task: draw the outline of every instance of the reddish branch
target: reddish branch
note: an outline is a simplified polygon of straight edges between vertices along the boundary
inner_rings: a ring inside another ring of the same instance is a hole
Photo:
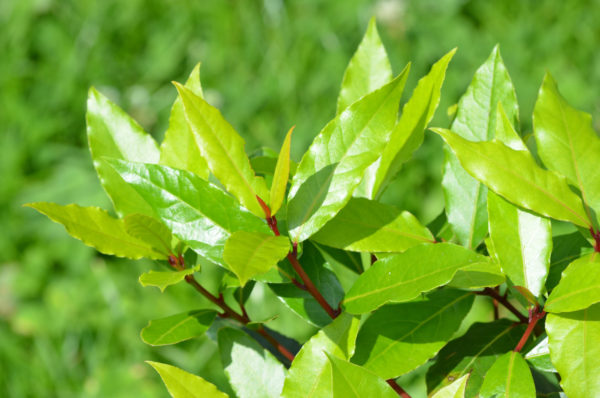
[[[400,386],[399,386],[395,380],[396,379],[388,379],[387,382],[394,390],[398,395],[404,398],[411,398],[411,396]]]
[[[293,283],[300,288],[309,292],[333,320],[342,312],[338,309],[333,309],[319,291],[302,267],[297,258],[297,243],[294,243],[294,247],[292,251],[288,253],[287,257],[292,266],[302,281],[302,284],[296,280],[292,279]],[[276,236],[281,236],[277,226],[277,221],[275,217],[271,215],[270,209],[261,198],[257,196],[257,199],[261,207],[265,213],[266,221],[270,228]]]
[[[528,325],[522,337],[517,345],[514,350],[515,352],[519,352],[523,347],[529,338],[539,320],[543,319],[546,314],[546,312],[541,309],[538,304],[533,310],[529,309],[529,316]]]
[[[595,252],[600,252],[600,230],[598,231],[594,231],[593,227],[590,227],[590,232],[595,241],[595,243],[594,248]]]
[[[528,323],[528,318],[526,317],[508,301],[506,297],[500,296],[494,289],[490,288],[486,288],[480,292],[476,292],[476,294],[481,295],[489,296],[491,297],[501,304],[515,315],[519,319],[521,323]]]

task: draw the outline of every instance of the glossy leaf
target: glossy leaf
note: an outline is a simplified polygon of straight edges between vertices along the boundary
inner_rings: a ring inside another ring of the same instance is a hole
[[[320,229],[343,208],[360,182],[367,167],[373,163],[385,145],[394,124],[400,99],[407,76],[406,70],[391,82],[379,89],[363,97],[345,110],[325,126],[313,142],[299,164],[288,195],[287,219],[291,238],[296,242],[305,240]]]
[[[337,114],[339,114],[361,97],[381,87],[392,79],[392,69],[384,47],[378,34],[376,25],[375,18],[371,18],[367,30],[358,48],[349,63],[344,75],[337,105]]]
[[[486,373],[499,356],[513,349],[519,341],[525,330],[525,325],[518,325],[506,318],[489,323],[476,323],[471,326],[465,335],[450,342],[439,352],[433,365],[427,372],[426,380],[429,391],[442,387],[450,382],[470,373],[465,392],[465,398],[476,397],[479,392]]]
[[[176,343],[200,336],[206,332],[212,323],[216,315],[216,311],[212,310],[194,310],[159,319],[153,320],[142,330],[141,335],[142,340],[147,344],[155,346],[175,344]]]
[[[166,288],[167,287],[178,283],[184,280],[186,276],[198,271],[201,266],[196,266],[198,267],[190,268],[180,271],[156,271],[152,270],[148,272],[144,273],[139,277],[139,281],[141,285],[145,287],[150,286],[154,286],[159,288],[163,293]]]
[[[127,233],[132,236],[140,240],[145,242],[158,252],[164,254],[164,258],[167,258],[173,251],[171,246],[172,236],[171,231],[162,223],[154,218],[140,214],[132,214],[125,217],[123,220]]]
[[[555,368],[551,361],[550,357],[550,353],[548,341],[548,337],[545,337],[538,342],[535,347],[528,352],[525,356],[525,359],[535,368],[545,372],[552,372],[557,373]]]
[[[565,270],[562,275],[560,282],[552,292],[546,302],[544,308],[548,312],[570,312],[584,309],[595,303],[600,302],[600,255],[596,252],[578,259],[572,262]]]
[[[536,392],[533,378],[526,362],[519,352],[510,351],[499,357],[486,374],[481,390],[480,398],[512,397],[510,398],[536,398]]]
[[[429,73],[424,77],[420,79],[410,98],[402,110],[402,114],[391,135],[389,141],[383,150],[375,178],[368,185],[369,198],[378,198],[396,175],[404,162],[406,162],[423,141],[425,129],[433,117],[439,103],[442,84],[445,78],[446,69],[457,49],[453,49],[433,65]]]
[[[328,354],[332,372],[332,382],[333,398],[349,398],[353,397],[358,398],[366,397],[381,398],[397,398],[397,393],[387,384],[385,380],[379,377],[375,374],[364,368]]]
[[[126,162],[114,160],[107,160],[123,179],[129,184],[147,201],[175,236],[186,243],[196,252],[211,261],[223,265],[223,252],[224,244],[232,232],[239,231],[270,233],[270,231],[265,222],[242,208],[232,197],[201,178],[190,172],[174,169],[167,166]]]
[[[330,324],[321,330],[307,342],[303,346],[296,356],[289,370],[288,376],[285,381],[282,398],[298,398],[307,397],[316,398],[320,397],[327,398],[332,396],[331,368],[327,354],[348,360],[354,352],[356,336],[358,331],[359,320],[346,313],[342,313]]]
[[[287,134],[279,154],[273,176],[273,180],[270,192],[270,207],[271,215],[274,216],[281,207],[284,199],[290,172],[290,160],[291,138],[294,127],[292,127]]]
[[[256,275],[264,273],[276,266],[279,261],[286,257],[290,249],[290,243],[287,237],[254,232],[238,231],[232,233],[225,243],[223,255],[224,260],[230,270],[234,272],[238,277],[242,286],[250,279]]]
[[[475,296],[470,292],[448,289],[432,292],[423,299],[406,303],[387,305],[376,310],[362,325],[358,335],[356,352],[351,361],[356,363],[373,372],[384,379],[394,378],[413,370],[435,355],[452,337],[459,327],[470,309]]]
[[[551,360],[561,376],[561,385],[569,398],[586,398],[600,395],[600,304],[596,304],[586,309],[575,312],[548,315],[545,326],[548,334]]]
[[[459,101],[456,117],[451,127],[453,132],[470,141],[489,141],[495,136],[497,108],[499,102],[502,106],[508,117],[513,124],[518,121],[518,106],[515,92],[509,75],[503,63],[498,46],[496,46],[484,64],[479,68],[466,92]],[[488,232],[488,226],[486,206],[487,188],[465,171],[454,154],[446,149],[442,184],[446,205],[446,210],[449,222],[460,243],[471,248],[476,248]]]
[[[222,116],[219,110],[209,104],[190,90],[179,84],[175,83],[184,107],[184,113],[195,139],[197,145],[210,170],[225,187],[231,193],[240,201],[243,206],[259,217],[264,217],[264,213],[255,196],[268,201],[268,192],[263,178],[255,176],[244,149],[245,142]]]
[[[464,139],[448,130],[442,129],[432,129],[441,136],[452,149],[466,170],[496,193],[502,196],[512,203],[541,215],[574,223],[585,227],[591,225],[579,197],[571,191],[564,177],[558,175],[537,166],[531,156],[522,151],[515,151],[498,141],[486,142],[472,142]]]
[[[224,328],[218,331],[218,345],[223,366],[230,383],[239,398],[246,398],[263,397],[280,398],[286,374],[286,369],[277,359],[243,331],[231,328]]]
[[[465,394],[466,386],[468,381],[469,375],[467,374],[458,379],[453,381],[452,383],[442,388],[430,397],[432,398],[464,398]]]
[[[464,289],[472,289],[497,286],[505,282],[505,278],[498,264],[493,262],[479,262],[468,265],[457,270],[452,279],[447,286]]]
[[[551,256],[551,261],[550,268],[546,283],[546,291],[552,291],[557,286],[560,280],[562,273],[570,263],[588,252],[593,250],[589,243],[579,231],[572,232],[574,233],[558,235],[553,237],[553,248]]]
[[[171,109],[168,128],[163,141],[160,147],[160,164],[192,172],[204,179],[208,179],[209,173],[207,162],[203,157],[185,117],[183,105],[181,98],[177,97]],[[197,63],[184,86],[200,97],[204,97],[200,81],[200,63]]]
[[[73,204],[64,206],[47,202],[38,202],[25,205],[35,209],[57,223],[62,224],[70,235],[104,254],[133,259],[145,258],[158,259],[166,259],[165,255],[153,248],[145,242],[134,237],[127,233],[123,220],[114,218],[106,211],[97,207],[83,207]]]
[[[450,282],[457,270],[470,264],[487,261],[486,257],[462,247],[448,243],[440,243],[436,244],[425,244],[413,247],[402,253],[389,256],[378,261],[370,268],[361,275],[355,284],[346,295],[344,306],[347,311],[358,314],[369,312],[388,302],[404,302],[414,299],[421,293],[426,292]]]
[[[435,242],[434,238],[427,228],[422,225],[412,214],[406,211],[399,211],[395,207],[383,204],[376,201],[362,198],[352,198],[344,208],[318,232],[310,239],[325,245],[346,250],[364,252],[401,252],[416,245],[426,242]]]
[[[220,391],[212,384],[200,377],[184,371],[174,366],[151,361],[145,361],[157,371],[161,377],[169,392],[173,398],[227,398],[228,396]]]
[[[100,161],[102,157],[110,157],[124,160],[151,163],[157,163],[160,157],[158,146],[152,137],[143,130],[141,126],[121,109],[92,87],[89,91],[86,117],[88,142],[93,161],[101,183],[114,205],[116,212],[122,216],[128,214],[139,213],[154,217],[151,207],[109,167]]]
[[[600,138],[593,128],[591,115],[580,111],[570,106],[560,94],[557,85],[551,75],[547,73],[540,89],[534,112],[534,133],[538,150],[538,154],[547,168],[565,176],[569,182],[578,188],[581,193],[584,203],[600,214],[600,172],[598,166],[598,159],[600,159]]]

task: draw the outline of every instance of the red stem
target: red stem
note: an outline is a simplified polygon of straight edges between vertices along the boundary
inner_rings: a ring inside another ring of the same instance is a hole
[[[411,397],[402,387],[397,384],[396,380],[392,378],[385,381],[394,389],[394,390],[398,395],[404,398],[411,398]]]
[[[528,318],[526,317],[509,302],[506,298],[499,295],[494,289],[490,288],[486,288],[481,292],[476,292],[476,294],[489,296],[496,300],[496,301],[500,303],[515,315],[519,319],[521,323],[528,323]]]
[[[262,325],[261,324],[257,330],[259,334],[260,334],[272,345],[285,357],[291,362],[294,360],[295,356],[290,352],[280,343],[272,336],[266,331]]]
[[[537,306],[532,310],[530,310],[530,314],[528,326],[519,342],[513,351],[520,352],[530,336],[539,320],[543,319],[546,314],[546,311],[541,310],[539,306]]]
[[[590,227],[590,232],[595,241],[594,250],[596,252],[600,252],[600,230],[596,232],[597,231],[594,231],[593,227]]]

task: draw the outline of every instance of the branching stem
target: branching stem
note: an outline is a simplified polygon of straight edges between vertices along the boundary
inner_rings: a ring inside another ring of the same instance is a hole
[[[480,292],[476,292],[476,294],[481,295],[489,296],[496,300],[496,301],[500,303],[511,312],[519,319],[521,323],[528,323],[528,318],[526,317],[508,301],[506,297],[501,296],[493,289],[488,287],[484,289],[484,290]]]
[[[534,309],[530,309],[529,312],[528,326],[519,342],[513,351],[520,352],[523,347],[529,338],[535,327],[538,321],[544,318],[547,313],[541,309],[538,304]]]

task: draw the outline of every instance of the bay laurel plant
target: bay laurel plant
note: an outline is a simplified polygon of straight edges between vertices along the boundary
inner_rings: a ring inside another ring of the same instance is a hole
[[[533,135],[525,140],[519,132],[519,109],[515,90],[497,47],[479,69],[456,107],[450,129],[434,128],[426,134],[437,134],[445,143],[442,182],[446,209],[427,226],[410,213],[381,202],[381,195],[420,145],[438,105],[445,74],[455,49],[443,56],[418,83],[408,100],[400,107],[410,65],[394,76],[373,20],[344,74],[335,116],[316,137],[298,164],[289,159],[293,128],[288,131],[279,153],[270,150],[249,159],[242,138],[215,108],[204,100],[197,65],[185,85],[174,83],[179,94],[171,110],[170,125],[160,146],[130,117],[93,88],[88,93],[87,132],[93,163],[117,217],[100,208],[48,203],[27,204],[65,227],[70,234],[108,256],[155,259],[157,268],[140,275],[141,285],[161,288],[185,282],[207,300],[197,309],[150,321],[140,336],[149,345],[172,345],[208,333],[217,343],[230,386],[238,397],[471,397],[600,396],[600,167],[600,139],[592,127],[590,116],[569,106],[549,73],[544,77],[533,114]],[[259,318],[245,305],[254,292],[267,290],[317,331],[308,341],[294,341],[292,327],[272,326],[272,318]],[[169,364],[151,362],[173,397],[226,397],[212,383]],[[218,282],[206,285],[203,272],[220,269]],[[420,375],[422,383],[409,383],[408,373]]]

